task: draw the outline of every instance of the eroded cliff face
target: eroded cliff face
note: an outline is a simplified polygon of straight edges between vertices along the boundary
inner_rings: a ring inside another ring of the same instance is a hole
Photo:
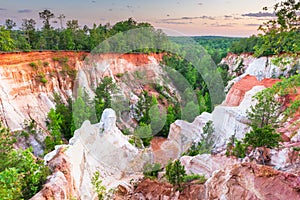
[[[46,116],[50,109],[54,107],[54,103],[53,92],[57,92],[64,100],[72,93],[74,76],[72,78],[69,74],[74,70],[78,70],[82,64],[84,57],[87,53],[79,52],[80,53],[68,52],[31,52],[27,53],[8,53],[0,54],[0,114],[2,123],[8,127],[13,131],[24,128],[24,120],[34,120],[40,127],[45,128],[45,122]],[[57,58],[67,58],[69,59],[66,63],[68,67],[64,66],[57,61],[53,61]],[[45,77],[45,80],[40,80]]]
[[[142,177],[141,173],[145,164],[153,162],[152,152],[148,149],[139,149],[128,142],[129,138],[123,134],[116,126],[116,114],[114,110],[110,109],[105,109],[100,122],[92,125],[89,121],[85,121],[82,125],[80,129],[76,130],[73,138],[71,138],[69,145],[56,146],[56,150],[50,153],[45,156],[45,161],[53,172],[41,191],[32,198],[32,200],[49,199],[53,199],[57,200],[74,198],[77,199],[97,199],[97,195],[92,182],[92,178],[97,171],[101,174],[99,178],[102,182],[102,185],[106,186],[107,190],[119,187],[130,188],[130,179],[137,179]]]
[[[234,84],[228,93],[225,101],[220,105],[216,107],[212,114],[204,113],[196,118],[192,124],[179,120],[171,125],[169,137],[167,139],[157,138],[152,141],[150,148],[142,151],[134,147],[128,142],[128,138],[121,133],[114,124],[110,122],[106,132],[103,123],[93,125],[88,122],[84,123],[81,128],[77,130],[69,145],[59,147],[44,158],[52,168],[54,172],[45,186],[33,199],[64,199],[74,197],[85,199],[95,199],[96,195],[91,184],[91,177],[95,171],[100,171],[103,184],[110,188],[122,188],[124,195],[115,199],[153,199],[157,198],[174,199],[257,199],[281,199],[285,197],[292,199],[299,199],[299,156],[293,152],[292,146],[300,146],[295,138],[299,138],[299,133],[290,138],[291,142],[285,143],[285,148],[271,152],[271,164],[279,169],[291,172],[287,173],[267,167],[224,156],[224,151],[229,138],[234,134],[240,140],[249,130],[246,112],[255,102],[251,99],[256,93],[276,83],[278,79],[265,79],[259,82],[254,75],[244,74],[236,78]],[[158,62],[161,57],[156,55],[142,55],[143,59],[137,60],[132,54],[123,56],[113,54],[88,58],[88,68],[84,68],[84,63],[78,60],[78,67],[82,69],[78,77],[78,82],[93,94],[92,87],[99,82],[100,78],[106,75],[113,77],[115,82],[119,81],[118,73],[125,74],[129,70],[133,71],[138,68],[143,70],[147,76],[159,79],[163,78]],[[195,173],[204,174],[208,180],[204,185],[192,184],[186,188],[184,193],[175,192],[170,185],[147,180],[141,183],[135,190],[129,180],[141,177],[142,168],[144,163],[160,162],[164,165],[170,159],[180,158],[188,173]],[[200,155],[193,157],[180,157],[192,144],[200,140],[204,125],[209,120],[213,120],[215,129],[216,155]],[[127,80],[132,80],[120,85],[125,94],[130,97],[130,90],[138,91],[143,89],[137,80],[144,78],[130,75]],[[271,192],[273,187],[283,192]],[[59,195],[54,191],[60,191]]]
[[[72,93],[77,91],[78,87],[86,87],[90,92],[91,98],[94,89],[104,76],[115,76],[127,72],[132,72],[138,70],[143,70],[145,66],[153,65],[158,66],[163,54],[110,54],[92,55],[86,52],[68,52],[45,51],[41,52],[15,53],[4,53],[0,54],[0,120],[13,131],[24,128],[24,120],[34,120],[39,126],[45,129],[45,122],[46,116],[50,109],[54,107],[53,91],[57,93],[65,100],[73,95]],[[75,81],[76,72],[80,71],[76,83]]]

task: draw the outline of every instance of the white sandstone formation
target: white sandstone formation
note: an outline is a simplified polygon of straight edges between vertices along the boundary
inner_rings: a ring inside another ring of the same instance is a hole
[[[85,121],[79,129],[75,131],[74,137],[70,139],[70,144],[56,147],[56,150],[45,156],[45,161],[51,165],[52,159],[55,159],[64,148],[63,153],[68,159],[70,167],[70,176],[73,178],[72,187],[74,187],[76,192],[75,196],[81,199],[95,199],[96,196],[91,181],[93,176],[96,171],[100,172],[102,182],[108,189],[113,188],[117,188],[119,184],[123,185],[131,179],[140,177],[143,167],[147,163],[152,162],[152,155],[149,149],[139,150],[128,142],[128,138],[116,127],[116,115],[114,110],[110,109],[104,109],[100,123],[92,125],[89,121]],[[50,177],[49,183],[54,181]]]
[[[184,156],[180,158],[180,163],[184,166],[187,173],[188,174],[199,174],[203,175],[207,178],[211,177],[214,171],[224,169],[235,164],[240,163],[237,159],[231,157],[227,157],[219,155],[204,154],[200,154],[196,156]]]

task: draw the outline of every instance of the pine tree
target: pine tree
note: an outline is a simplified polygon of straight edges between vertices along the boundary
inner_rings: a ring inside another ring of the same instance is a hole
[[[182,165],[181,164],[179,160],[175,160],[173,163],[169,161],[166,167],[166,177],[169,182],[174,186],[175,186],[177,190],[182,190],[182,184],[184,181],[184,176],[186,176],[186,172],[184,166]]]

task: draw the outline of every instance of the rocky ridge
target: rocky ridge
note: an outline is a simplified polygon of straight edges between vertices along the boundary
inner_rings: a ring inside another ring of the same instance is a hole
[[[152,141],[151,148],[141,151],[130,144],[127,137],[122,134],[115,125],[114,113],[111,109],[100,123],[92,125],[88,121],[84,122],[81,128],[77,130],[69,145],[57,146],[56,150],[47,155],[45,159],[53,172],[45,186],[33,199],[97,199],[91,183],[91,178],[96,171],[100,171],[103,184],[110,188],[123,188],[126,193],[130,193],[131,200],[136,194],[138,199],[155,198],[176,199],[235,199],[236,195],[244,199],[281,199],[283,194],[292,199],[300,198],[298,194],[299,186],[299,158],[293,154],[292,146],[298,146],[298,134],[292,135],[290,139],[293,143],[288,142],[285,148],[271,152],[273,158],[270,163],[277,168],[291,173],[278,171],[266,166],[261,166],[251,163],[244,163],[240,160],[225,157],[221,154],[229,138],[234,134],[240,139],[249,131],[248,122],[246,116],[246,111],[253,103],[252,96],[266,87],[269,87],[279,80],[273,79],[268,79],[257,81],[255,69],[249,74],[243,74],[235,79],[231,88],[223,104],[216,107],[212,114],[204,113],[196,118],[192,124],[179,120],[171,125],[169,137],[165,139],[156,139]],[[141,175],[143,163],[160,162],[164,164],[170,159],[177,159],[194,143],[201,139],[202,128],[208,120],[214,121],[216,144],[215,149],[221,149],[219,155],[209,155],[205,154],[194,157],[182,157],[181,161],[185,166],[189,173],[198,173],[203,174],[210,179],[203,185],[191,186],[185,194],[191,196],[182,196],[172,190],[169,186],[162,184],[158,188],[156,183],[150,182],[140,184],[136,190],[129,184],[131,179],[138,179]],[[98,64],[87,70],[82,70],[78,81],[88,89],[95,85],[104,74],[115,77],[116,73],[124,73],[128,70],[143,66],[156,67],[160,56],[143,56],[144,60],[135,59],[133,55],[119,59],[120,55],[103,55],[103,60],[96,58]],[[40,96],[26,97],[40,102],[42,91],[50,95],[46,89],[48,84],[39,86],[40,90],[30,90],[28,96],[31,92]],[[8,75],[14,71],[7,71],[1,74],[3,85],[22,80]],[[24,98],[20,104],[21,108],[15,107],[4,111],[2,115],[6,119],[7,113],[24,113]],[[12,97],[13,92],[7,92],[3,86],[4,95],[7,99],[0,97],[6,101],[11,102],[15,99],[20,98],[21,93]],[[283,192],[273,194],[263,189],[262,185],[270,188],[274,187]],[[153,70],[146,70],[148,77],[155,77],[158,69]],[[83,68],[84,64],[81,60],[75,63],[78,69]],[[29,67],[26,58],[24,63],[11,69],[16,69],[21,66]],[[250,66],[253,68],[260,68],[261,62]],[[64,80],[69,89],[74,83]],[[53,97],[49,96],[45,102],[53,102]],[[122,72],[122,65],[129,67]],[[62,94],[66,95],[70,90],[66,89]],[[50,68],[55,64],[50,60]],[[265,76],[271,75],[269,69]],[[163,191],[164,187],[169,188],[168,191]],[[114,66],[113,70],[106,66]],[[158,198],[156,194],[164,194]],[[253,58],[251,62],[258,63]],[[136,85],[135,90],[141,89]],[[131,64],[135,62],[140,65]],[[11,68],[6,67],[4,71]],[[150,190],[156,192],[151,194]],[[129,87],[126,84],[123,88]],[[29,115],[25,115],[30,119]]]

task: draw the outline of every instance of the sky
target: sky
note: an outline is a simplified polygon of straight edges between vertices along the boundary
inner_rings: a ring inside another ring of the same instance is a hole
[[[186,35],[190,36],[203,35],[236,36],[241,37],[245,37],[258,33],[257,29],[263,22],[273,18],[273,5],[279,0],[181,0],[112,0],[108,1],[100,0],[22,0],[0,0],[0,24],[4,24],[6,19],[10,18],[16,22],[18,27],[21,27],[22,19],[26,19],[34,18],[37,22],[37,26],[41,27],[42,23],[37,14],[45,9],[49,9],[57,18],[61,13],[66,16],[65,21],[75,19],[79,21],[79,26],[87,25],[90,27],[94,24],[104,24],[109,23],[112,25],[118,21],[125,20],[131,17],[138,22],[150,22],[154,27],[159,28],[169,35]],[[263,11],[262,7],[268,7],[269,11]],[[53,27],[59,27],[58,23],[52,23]],[[56,17],[52,21],[59,21]]]

